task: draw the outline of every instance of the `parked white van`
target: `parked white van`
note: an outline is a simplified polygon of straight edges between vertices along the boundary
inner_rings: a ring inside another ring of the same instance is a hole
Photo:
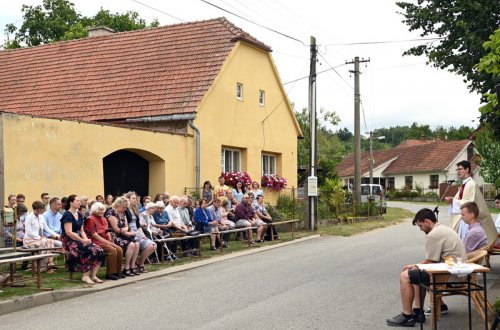
[[[379,184],[361,184],[361,202],[366,204],[370,200],[374,201],[378,207],[381,207],[382,213],[386,213],[386,209],[387,205],[386,204],[384,188]]]

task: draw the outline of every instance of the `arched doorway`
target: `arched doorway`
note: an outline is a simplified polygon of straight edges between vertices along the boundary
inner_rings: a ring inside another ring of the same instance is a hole
[[[127,150],[118,150],[103,158],[104,189],[106,194],[111,194],[114,196],[119,196],[129,191],[135,191],[138,195],[143,196],[148,195],[149,187],[149,161],[137,154]]]

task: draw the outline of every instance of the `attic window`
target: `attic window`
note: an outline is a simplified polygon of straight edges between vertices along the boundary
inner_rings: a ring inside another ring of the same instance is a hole
[[[236,96],[238,100],[243,100],[243,84],[241,83],[237,83],[236,88]]]
[[[259,90],[259,105],[262,107],[266,106],[265,105],[265,91],[261,90]]]

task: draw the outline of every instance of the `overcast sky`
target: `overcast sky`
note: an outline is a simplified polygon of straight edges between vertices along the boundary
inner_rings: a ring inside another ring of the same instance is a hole
[[[291,37],[284,37],[207,4],[200,0],[168,1],[164,0],[111,0],[72,0],[81,15],[92,16],[102,7],[113,12],[136,11],[149,22],[156,17],[162,25],[209,19],[223,16],[261,41],[272,47],[274,60],[289,98],[297,110],[308,106],[308,79],[290,82],[309,74],[309,46],[310,36],[315,36],[319,45],[318,72],[335,67],[336,72],[330,70],[318,75],[317,86],[317,108],[337,112],[341,120],[339,127],[346,127],[352,131],[354,118],[353,89],[354,81],[349,72],[353,67],[344,63],[357,56],[371,59],[365,68],[363,64],[360,83],[364,114],[361,126],[361,132],[397,125],[427,124],[434,128],[438,126],[450,127],[464,125],[476,128],[480,95],[469,93],[460,76],[425,65],[426,57],[401,56],[404,50],[419,43],[413,42],[401,42],[360,45],[337,45],[346,43],[407,40],[419,38],[418,32],[408,32],[407,26],[402,23],[403,16],[397,14],[398,8],[393,0],[310,1],[290,0],[207,0],[212,3],[234,13]],[[0,16],[0,25],[3,29],[8,22],[20,26],[22,22],[21,4],[36,5],[41,4],[42,0],[3,1]]]

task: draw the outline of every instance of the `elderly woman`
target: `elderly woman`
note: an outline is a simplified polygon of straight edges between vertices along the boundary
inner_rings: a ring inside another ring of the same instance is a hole
[[[125,256],[125,261],[124,268],[121,275],[128,276],[136,276],[135,272],[130,271],[135,266],[137,255],[136,251],[139,249],[139,243],[135,241],[135,232],[129,230],[128,222],[125,213],[128,206],[128,201],[126,197],[117,197],[113,203],[111,208],[107,209],[104,215],[108,221],[111,231],[113,235],[114,243],[120,246],[124,252]]]
[[[194,213],[194,221],[196,230],[205,233],[210,233],[214,234],[210,236],[211,246],[211,250],[217,250],[216,246],[216,239],[219,233],[217,220],[212,219],[210,213],[207,209],[208,205],[207,201],[204,198],[199,200],[200,207],[197,208]]]
[[[98,271],[104,258],[104,251],[98,246],[94,244],[87,237],[84,229],[83,218],[78,210],[80,206],[80,199],[75,194],[68,196],[66,210],[63,214],[61,220],[62,228],[61,239],[66,252],[66,266],[69,271],[74,272],[76,271],[83,272],[82,281],[88,284],[103,283],[97,276]]]
[[[90,212],[91,214],[89,218],[85,223],[85,231],[92,241],[95,244],[104,250],[106,261],[106,279],[113,280],[117,280],[121,278],[120,274],[122,265],[123,251],[121,247],[113,242],[108,231],[109,226],[107,220],[103,217],[106,208],[102,202],[95,202],[92,206]]]
[[[142,229],[140,223],[140,213],[138,207],[138,198],[135,192],[129,192],[125,195],[129,200],[129,206],[127,210],[126,209],[126,214],[130,230],[136,233],[136,240],[139,244],[139,250],[136,250],[136,254],[140,251],[140,255],[137,259],[136,268],[134,271],[136,273],[145,273],[149,271],[144,266],[145,261],[150,255],[156,251],[157,245],[151,239],[147,238]]]

